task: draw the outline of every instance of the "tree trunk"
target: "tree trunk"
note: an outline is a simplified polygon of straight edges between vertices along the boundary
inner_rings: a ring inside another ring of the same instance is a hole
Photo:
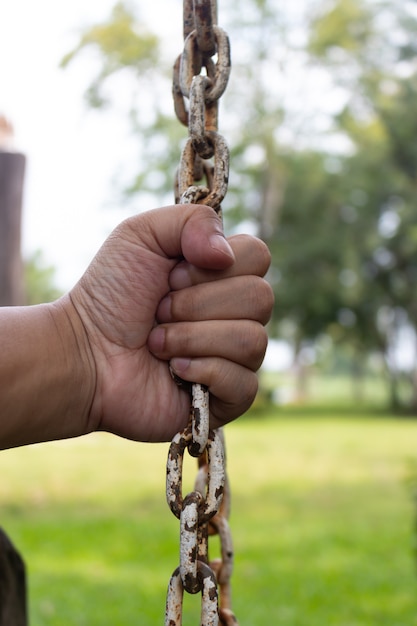
[[[294,401],[300,404],[304,403],[308,398],[309,386],[309,368],[302,358],[302,347],[301,340],[296,339],[294,350],[294,357],[292,369],[295,376],[295,386]]]
[[[389,383],[390,399],[390,409],[394,411],[398,411],[401,407],[401,403],[399,391],[399,381],[397,373],[392,371],[388,368]]]
[[[26,160],[24,155],[16,152],[5,151],[0,149],[0,306],[24,304],[24,293],[23,266],[21,254],[21,223],[23,186]]]
[[[365,374],[363,366],[363,354],[359,351],[355,350],[355,353],[352,359],[351,369],[352,383],[352,394],[355,404],[362,404],[364,400],[364,386]]]
[[[414,367],[411,373],[412,399],[411,397],[411,410],[415,416],[417,413],[417,335],[415,331],[414,338],[415,336],[414,346],[415,350]]]

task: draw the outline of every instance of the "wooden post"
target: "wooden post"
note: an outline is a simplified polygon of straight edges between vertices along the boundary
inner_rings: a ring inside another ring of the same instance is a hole
[[[0,115],[0,306],[24,304],[23,266],[21,255],[21,225],[22,197],[25,166],[25,155],[13,151],[10,144],[14,135],[10,124],[4,117]],[[0,626],[27,626],[26,574],[23,560],[3,530],[0,527]]]
[[[23,188],[26,160],[23,154],[13,151],[10,146],[13,135],[12,127],[4,117],[0,116],[0,306],[24,304],[25,299],[22,258],[21,253],[21,223]]]

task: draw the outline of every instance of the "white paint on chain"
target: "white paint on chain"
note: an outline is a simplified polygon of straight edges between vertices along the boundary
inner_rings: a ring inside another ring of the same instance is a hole
[[[209,430],[209,393],[203,385],[195,383],[192,387],[192,400],[194,411],[198,409],[198,425],[194,416],[192,424],[193,441],[199,444],[200,454],[203,452],[207,445]]]

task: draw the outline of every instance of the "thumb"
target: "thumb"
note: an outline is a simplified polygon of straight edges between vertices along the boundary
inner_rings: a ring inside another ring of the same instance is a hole
[[[224,269],[232,265],[235,259],[232,249],[224,236],[222,222],[220,218],[212,208],[204,205],[185,204],[169,206],[143,213],[135,218],[131,218],[140,238],[149,248],[168,258],[184,257],[188,262],[198,267],[208,269]],[[146,218],[146,228],[143,222]]]

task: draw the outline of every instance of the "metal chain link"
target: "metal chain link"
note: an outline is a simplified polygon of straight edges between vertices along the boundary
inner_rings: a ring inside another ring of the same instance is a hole
[[[230,580],[233,567],[233,545],[228,520],[230,509],[230,490],[227,476],[224,438],[222,429],[209,430],[209,394],[205,386],[195,383],[192,387],[192,396],[189,426],[172,440],[168,455],[166,489],[167,501],[173,513],[180,521],[180,564],[171,576],[166,600],[165,626],[181,626],[184,590],[191,594],[201,593],[201,626],[239,626],[232,610]],[[183,0],[183,24],[184,48],[174,65],[172,90],[176,115],[182,124],[187,125],[189,135],[182,153],[175,186],[175,201],[182,204],[197,203],[209,206],[221,215],[221,203],[227,191],[229,171],[229,151],[225,140],[218,132],[218,102],[226,88],[231,68],[229,38],[217,24],[217,0]],[[183,460],[186,448],[191,456],[198,457],[199,468],[193,491],[183,498],[182,491]],[[219,535],[221,557],[210,562],[208,552],[209,536]]]

